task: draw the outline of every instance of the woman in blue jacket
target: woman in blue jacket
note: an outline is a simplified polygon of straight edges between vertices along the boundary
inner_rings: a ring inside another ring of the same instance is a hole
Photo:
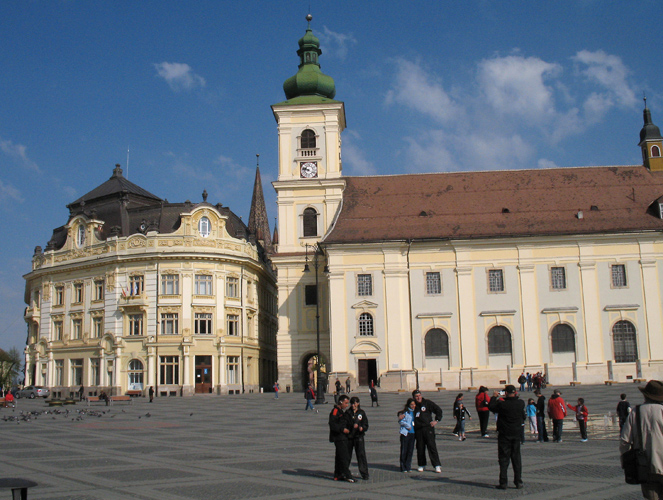
[[[411,465],[415,443],[414,424],[414,411],[416,407],[416,403],[413,398],[409,398],[406,403],[404,409],[398,412],[399,423],[400,427],[400,471],[407,473],[411,472]]]

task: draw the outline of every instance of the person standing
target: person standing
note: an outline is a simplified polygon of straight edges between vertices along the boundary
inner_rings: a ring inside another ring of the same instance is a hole
[[[411,472],[411,465],[415,442],[414,419],[416,404],[415,399],[408,398],[404,409],[398,412],[400,432],[400,471],[407,473]]]
[[[553,442],[561,443],[562,441],[563,420],[567,414],[566,403],[562,398],[559,390],[555,389],[551,397],[548,402],[548,413],[553,422]]]
[[[350,435],[350,457],[351,459],[353,448],[355,452],[359,471],[362,479],[369,480],[369,473],[365,449],[364,436],[369,427],[368,419],[365,412],[360,407],[360,401],[358,397],[352,397],[350,400],[350,407],[347,411],[353,422],[353,424]]]
[[[532,374],[529,372],[526,373],[527,385],[527,390],[528,392],[532,390]]]
[[[520,392],[524,392],[527,380],[527,379],[524,372],[522,372],[518,378],[518,382],[520,386]]]
[[[456,397],[452,408],[452,415],[455,419],[457,414],[459,405],[462,401],[463,397],[463,393],[459,393]],[[452,433],[453,433],[454,437],[459,435],[459,422],[456,418],[456,423]]]
[[[374,385],[371,385],[369,389],[370,396],[371,400],[371,406],[372,408],[374,404],[378,407],[379,407],[378,398],[378,394],[376,389]]]
[[[489,411],[488,406],[490,401],[490,397],[488,393],[488,388],[484,386],[481,386],[478,393],[475,398],[475,405],[479,419],[480,425],[480,436],[487,438],[489,437],[487,430],[489,418]]]
[[[617,406],[616,411],[619,421],[620,433],[623,428],[625,422],[628,416],[631,411],[630,403],[626,399],[626,394],[622,393],[620,396],[620,401]]]
[[[643,449],[647,462],[648,474],[640,485],[643,497],[650,500],[657,500],[663,498],[663,382],[655,380],[650,380],[645,387],[638,387],[644,397],[644,404],[638,406],[635,411],[631,412],[626,420],[620,436],[620,445],[619,449],[621,456],[632,448]],[[635,417],[639,417],[641,433],[638,437],[638,425],[635,421]]]
[[[79,401],[83,401],[84,393],[84,387],[82,383],[81,385],[78,392],[79,394]]]
[[[279,393],[280,387],[278,381],[276,381],[273,386],[273,389],[275,393],[275,399],[278,399],[279,397]]]
[[[500,469],[498,489],[507,489],[508,479],[507,473],[510,462],[514,472],[514,483],[517,489],[523,489],[522,472],[522,463],[520,450],[522,429],[524,424],[525,403],[518,398],[515,386],[508,384],[505,388],[505,399],[500,398],[496,390],[489,404],[489,409],[498,416],[497,422],[498,440],[498,458]]]
[[[458,424],[458,435],[460,441],[466,441],[465,430],[465,419],[468,418],[471,420],[471,414],[464,405],[462,401],[459,401],[455,416],[457,420]]]
[[[584,398],[578,398],[577,402],[577,406],[573,406],[567,403],[568,408],[576,412],[576,420],[577,420],[581,436],[581,442],[587,442],[587,428],[588,412],[587,408],[584,404]]]
[[[545,420],[546,412],[546,404],[545,402],[546,398],[542,394],[538,388],[534,393],[537,397],[536,406],[537,410],[536,414],[537,422],[538,442],[548,442],[549,440],[547,432]]]
[[[311,384],[312,383],[308,383],[305,393],[306,404],[305,411],[309,409],[314,410],[318,413],[318,410],[315,410],[314,405],[313,407],[313,402],[316,398],[316,396],[313,388]]]
[[[154,389],[151,385],[148,391],[149,397],[149,402],[151,403],[153,402],[154,394]]]
[[[417,450],[418,472],[424,472],[426,464],[426,449],[436,473],[441,473],[441,464],[436,446],[435,435],[435,427],[442,418],[443,413],[440,407],[432,401],[423,398],[422,394],[419,390],[415,390],[411,393],[416,404],[414,424],[415,430],[415,438]]]
[[[536,438],[538,434],[537,427],[537,409],[533,399],[529,397],[526,409],[526,413],[529,424],[530,433]]]
[[[338,399],[338,403],[334,405],[329,417],[329,426],[330,430],[329,441],[335,444],[335,454],[334,481],[345,481],[353,483],[355,482],[349,470],[349,467],[351,459],[349,441],[349,437],[353,424],[352,420],[346,411],[349,405],[349,399],[347,395],[341,395]]]
[[[351,380],[349,376],[348,376],[345,382],[346,393],[349,394],[351,391]]]

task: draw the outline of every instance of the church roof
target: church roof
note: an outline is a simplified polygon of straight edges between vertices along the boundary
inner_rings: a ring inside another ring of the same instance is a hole
[[[653,205],[663,194],[663,173],[651,172],[643,166],[615,166],[496,171],[486,171],[359,177],[345,177],[346,185],[340,212],[331,230],[323,239],[324,243],[358,243],[416,239],[440,239],[447,240],[630,232],[663,230],[663,222]]]

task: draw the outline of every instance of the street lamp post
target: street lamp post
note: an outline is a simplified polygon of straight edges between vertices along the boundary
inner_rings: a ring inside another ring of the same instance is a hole
[[[317,360],[316,375],[317,379],[316,396],[315,404],[325,404],[325,399],[324,388],[321,377],[321,360],[322,360],[320,348],[320,322],[319,299],[319,274],[318,276],[319,263],[318,256],[323,254],[318,244],[312,245],[306,244],[306,255],[304,272],[308,272],[310,271],[308,263],[308,251],[310,246],[313,250],[313,262],[315,273],[316,310],[316,342]],[[329,273],[327,265],[325,265],[322,272]]]

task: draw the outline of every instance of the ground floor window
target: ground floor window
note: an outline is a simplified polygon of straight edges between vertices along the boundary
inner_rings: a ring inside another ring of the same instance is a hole
[[[634,325],[628,321],[618,321],[613,328],[613,338],[614,358],[616,362],[635,362],[638,356],[637,352],[636,333]]]
[[[238,384],[239,382],[240,356],[227,356],[227,384]]]
[[[162,385],[168,384],[179,385],[179,356],[160,356],[160,379],[159,383]]]
[[[62,386],[64,381],[64,360],[55,360],[55,376],[54,385],[57,386]]]
[[[90,360],[91,375],[91,379],[90,383],[94,386],[100,386],[100,359],[94,358]]]
[[[143,390],[143,364],[140,360],[134,359],[129,362],[128,369],[128,380],[129,390]]]
[[[448,336],[444,330],[437,328],[433,328],[426,334],[425,341],[425,357],[440,357],[449,356],[449,343]]]

